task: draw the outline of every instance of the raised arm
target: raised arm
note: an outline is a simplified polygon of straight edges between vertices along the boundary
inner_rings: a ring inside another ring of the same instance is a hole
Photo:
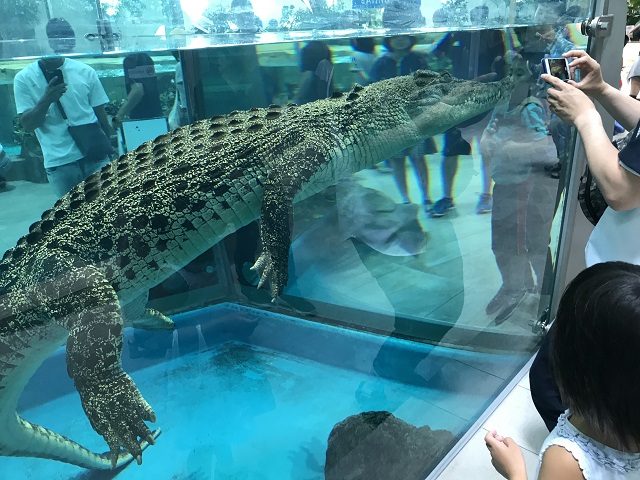
[[[620,165],[618,151],[612,144],[608,134],[603,127],[602,120],[593,103],[584,93],[574,86],[549,75],[543,75],[541,78],[553,86],[548,91],[548,98],[550,109],[566,122],[575,125],[582,139],[586,152],[588,164],[609,206],[615,210],[628,210],[640,206],[640,176],[634,174]],[[627,116],[629,129],[634,128],[640,117],[640,102],[619,92],[609,93],[603,89],[603,98],[612,100],[610,108],[623,111],[638,111],[638,117],[631,123],[633,117],[629,112]]]
[[[48,84],[44,94],[33,107],[25,111],[20,115],[19,120],[22,126],[25,130],[30,132],[35,130],[44,124],[46,115],[51,105],[60,99],[67,89],[66,83],[56,84],[57,78],[53,78]],[[16,84],[14,87],[16,96],[21,94],[20,85]]]
[[[640,119],[640,102],[634,98],[624,94],[612,86],[605,84],[606,85],[601,92],[593,96],[609,113],[613,117],[627,130],[633,130]]]
[[[115,127],[119,127],[123,119],[127,115],[139,104],[142,99],[144,95],[144,88],[142,84],[138,83],[132,83],[130,91],[125,102],[121,107],[117,113],[113,118],[113,122]]]
[[[574,59],[570,64],[571,73],[574,74],[575,70],[579,69],[581,76],[580,82],[576,82],[571,79],[568,83],[598,101],[609,113],[613,117],[624,127],[628,130],[632,130],[636,125],[640,119],[640,102],[624,94],[614,87],[605,83],[602,77],[600,65],[584,51],[578,50],[572,50],[562,55],[565,57]]]

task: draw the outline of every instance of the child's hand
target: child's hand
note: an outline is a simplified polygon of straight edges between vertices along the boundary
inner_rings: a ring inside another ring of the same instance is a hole
[[[489,450],[492,458],[491,462],[495,469],[504,477],[510,480],[523,479],[527,480],[526,467],[524,457],[520,448],[512,438],[499,436],[495,430],[488,433],[484,439]]]

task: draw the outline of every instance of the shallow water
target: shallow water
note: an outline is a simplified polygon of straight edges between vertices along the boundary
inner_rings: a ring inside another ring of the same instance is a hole
[[[144,452],[142,466],[131,465],[117,474],[117,478],[208,479],[235,479],[268,480],[325,478],[323,473],[327,438],[334,425],[348,416],[368,410],[387,410],[411,424],[449,430],[459,437],[506,382],[500,375],[503,369],[513,370],[527,359],[519,356],[479,354],[425,345],[348,330],[227,304],[174,317],[179,327],[174,333],[161,332],[155,343],[170,342],[164,359],[131,358],[128,346],[123,353],[124,364],[155,411],[163,432],[156,444]],[[23,396],[21,413],[26,419],[52,429],[94,450],[106,451],[106,443],[90,428],[75,391],[70,391],[61,351],[36,375]],[[113,478],[113,473],[88,471],[54,461],[0,457],[0,479],[84,479]],[[63,394],[39,404],[38,391],[52,391],[47,384],[56,385]],[[132,340],[132,331],[126,331],[127,340]]]

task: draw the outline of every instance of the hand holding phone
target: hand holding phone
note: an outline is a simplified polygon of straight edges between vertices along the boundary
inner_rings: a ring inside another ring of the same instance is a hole
[[[51,103],[58,101],[67,90],[67,85],[65,84],[63,75],[61,70],[57,69],[57,70],[53,72],[53,76],[48,83],[47,88],[46,86],[44,97]]]
[[[549,74],[564,81],[568,81],[571,77],[568,59],[561,57],[557,58],[546,58],[542,59],[542,65],[543,73]]]
[[[56,69],[52,72],[54,81],[54,85],[59,85],[64,83],[64,76],[62,71],[58,68],[59,69]]]

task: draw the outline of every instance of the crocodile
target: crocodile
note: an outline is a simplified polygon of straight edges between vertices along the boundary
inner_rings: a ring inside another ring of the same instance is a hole
[[[57,201],[0,260],[0,455],[40,457],[68,463],[89,469],[111,469],[142,460],[142,450],[154,442],[160,430],[151,431],[146,422],[156,422],[155,414],[121,364],[125,318],[144,318],[146,328],[166,328],[172,322],[162,314],[145,308],[147,291],[243,225],[259,219],[262,251],[253,267],[276,299],[287,282],[287,260],[290,247],[293,203],[325,189],[340,178],[383,161],[399,151],[491,109],[509,96],[514,84],[510,78],[483,84],[423,70],[410,75],[381,81],[305,105],[273,105],[206,119],[177,129],[128,152],[82,182]],[[69,439],[21,418],[16,411],[18,400],[29,379],[48,356],[66,343],[66,368],[80,396],[81,403],[93,429],[104,438],[110,450],[96,454]]]

